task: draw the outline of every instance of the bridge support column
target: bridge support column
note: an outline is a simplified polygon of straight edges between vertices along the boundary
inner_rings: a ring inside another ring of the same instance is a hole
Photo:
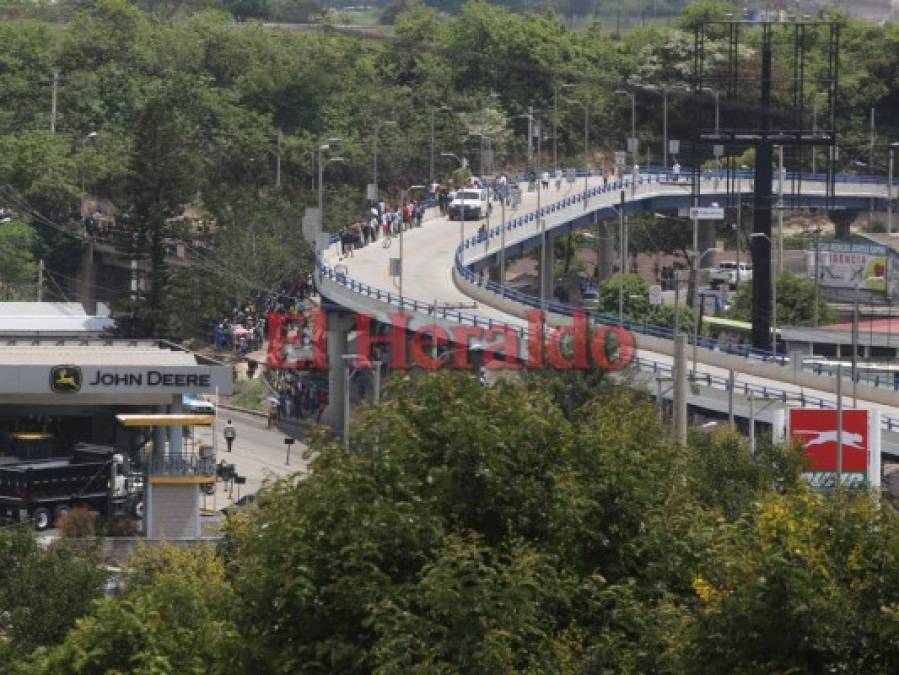
[[[554,296],[554,291],[553,284],[554,280],[555,258],[555,249],[552,241],[547,238],[546,243],[546,249],[545,258],[546,264],[545,269],[539,269],[543,279],[544,299],[548,300],[552,300]]]
[[[612,242],[613,240],[610,226],[608,222],[603,222],[597,231],[597,252],[598,274],[598,281],[602,281],[608,279],[612,273],[612,263],[613,257]]]
[[[494,282],[498,283],[502,283],[503,279],[502,281],[500,274],[500,269],[498,265],[494,265],[489,267],[489,279]]]
[[[354,324],[354,315],[342,312],[329,312],[327,314],[327,328],[326,332],[328,368],[328,404],[322,415],[322,423],[338,430],[342,429],[344,414],[344,364],[343,356],[349,354],[348,343],[348,335]]]
[[[699,241],[698,254],[715,248],[716,243],[716,232],[715,221],[699,221]],[[702,258],[699,262],[699,267],[697,270],[697,276],[700,269],[710,267],[711,257],[707,256]]]

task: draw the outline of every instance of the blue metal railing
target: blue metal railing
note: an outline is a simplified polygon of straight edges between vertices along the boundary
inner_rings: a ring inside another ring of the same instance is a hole
[[[463,252],[501,234],[502,226],[508,233],[549,214],[557,212],[603,193],[620,190],[631,185],[630,176],[625,175],[602,185],[593,186],[584,191],[573,192],[560,200],[543,206],[538,210],[509,219],[505,223],[464,239],[456,248],[454,259],[455,270],[467,281],[484,288],[504,298],[537,309],[569,317],[579,312],[586,313],[594,323],[613,326],[621,326],[635,333],[665,339],[673,339],[675,331],[669,328],[636,321],[621,320],[612,315],[582,310],[563,303],[544,301],[481,277],[463,261]],[[399,308],[461,323],[509,331],[521,338],[532,337],[527,327],[504,323],[463,311],[404,297],[371,286],[338,273],[324,262],[317,250],[316,255],[316,267],[321,276],[331,279],[355,292]],[[686,333],[688,343],[729,354],[785,366],[790,362],[787,356]],[[753,390],[764,395],[787,398],[796,396],[786,391],[743,383],[746,392]],[[637,185],[663,182],[672,178],[674,173],[641,173]],[[838,176],[838,182],[874,183],[885,184],[887,180],[875,177]],[[899,420],[883,416],[883,424],[888,430],[899,429]],[[817,398],[819,407],[833,407],[832,403]],[[719,377],[707,375],[709,383],[727,380]],[[702,179],[707,180],[715,177],[715,172],[707,173]],[[333,244],[338,241],[338,235],[332,234],[329,241]],[[893,387],[899,392],[899,380],[894,380]],[[639,367],[646,359],[637,358],[635,362]],[[682,169],[681,176],[689,175],[689,170]],[[811,179],[811,174],[802,174],[804,180]],[[752,172],[737,172],[746,174],[747,179],[752,177]],[[813,401],[815,397],[803,396],[804,400]]]

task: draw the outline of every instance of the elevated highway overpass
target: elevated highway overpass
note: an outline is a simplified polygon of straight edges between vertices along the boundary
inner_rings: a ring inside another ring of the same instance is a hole
[[[380,240],[343,259],[336,242],[317,253],[316,278],[323,297],[335,306],[388,323],[400,312],[412,330],[437,325],[450,332],[457,326],[507,330],[516,334],[519,358],[526,359],[528,341],[536,338],[525,317],[529,309],[545,308],[547,326],[570,325],[573,307],[528,296],[491,281],[481,272],[498,263],[501,248],[511,257],[540,245],[543,219],[548,241],[614,216],[624,194],[624,211],[659,210],[691,206],[691,183],[670,181],[668,175],[643,175],[638,185],[614,182],[604,187],[600,178],[589,178],[585,190],[583,182],[542,193],[539,214],[537,207],[538,193],[523,191],[522,205],[515,213],[508,211],[502,224],[496,207],[487,235],[477,234],[482,222],[453,222],[437,217],[403,234],[404,293],[401,299],[390,271],[390,259],[399,256],[397,236],[388,248]],[[748,350],[738,352],[714,345],[691,348],[695,361],[691,404],[698,409],[710,409],[709,400],[729,399],[730,373],[734,373],[735,414],[740,417],[748,408],[748,396],[781,401],[783,407],[794,405],[835,407],[835,378],[804,371],[784,357]],[[637,354],[634,367],[645,373],[670,373],[673,351],[672,330],[639,324],[626,325],[636,334]],[[882,414],[884,452],[899,455],[899,394],[890,387],[877,388],[860,383],[856,385],[859,405],[879,408]],[[836,183],[835,207],[866,210],[871,200],[886,199],[886,183],[842,178]],[[789,195],[789,203],[796,207],[823,207],[829,203],[824,181],[803,180],[800,192]],[[700,205],[724,202],[727,185],[711,178],[702,180]],[[737,182],[741,194],[752,195],[752,179]],[[332,393],[342,392],[342,379],[332,373]],[[339,351],[346,338],[335,337],[329,348]],[[615,323],[612,317],[592,316],[594,322]],[[469,337],[450,338],[467,344]],[[853,387],[847,382],[842,391],[851,392]]]

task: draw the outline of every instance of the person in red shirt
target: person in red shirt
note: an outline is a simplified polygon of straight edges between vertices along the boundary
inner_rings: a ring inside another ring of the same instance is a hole
[[[411,206],[407,201],[403,206],[402,211],[402,215],[403,229],[409,229],[411,222],[412,213]]]

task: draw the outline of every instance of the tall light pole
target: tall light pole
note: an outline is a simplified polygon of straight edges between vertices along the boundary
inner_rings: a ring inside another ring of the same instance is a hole
[[[448,152],[443,152],[439,155],[442,157],[454,159],[458,162],[460,168],[465,166],[464,160],[454,153]],[[464,244],[464,207],[460,211],[460,245]]]
[[[572,86],[569,82],[554,86],[553,97],[553,170],[556,171],[559,169],[557,148],[558,130],[558,95],[560,90],[569,88]]]
[[[869,176],[873,177],[874,167],[875,126],[875,108],[873,106],[870,113],[870,130],[869,153]],[[869,225],[873,220],[874,200],[872,196],[869,200]]]
[[[818,130],[817,125],[818,99],[821,97],[828,97],[827,92],[817,92],[813,98],[813,134],[816,135]],[[812,144],[812,169],[813,179],[816,175],[816,156],[817,144]]]
[[[403,276],[404,272],[403,268],[404,260],[403,261],[404,255],[403,234],[405,228],[401,226],[399,236],[399,257],[400,261],[399,268],[399,284],[398,289],[401,302],[403,298]],[[405,204],[406,195],[413,190],[427,189],[422,185],[413,185],[408,188],[401,191],[400,202],[400,208],[404,208]]]
[[[380,128],[384,126],[396,126],[397,122],[390,120],[375,122],[373,134],[373,180],[375,199],[376,203],[378,200],[378,145]]]
[[[636,172],[637,154],[638,150],[637,146],[636,129],[636,93],[620,89],[613,93],[624,95],[629,97],[631,102],[631,135],[628,141],[628,150],[632,155],[631,169],[632,173],[632,196],[636,189]]]
[[[324,230],[323,195],[323,176],[325,167],[330,163],[346,161],[341,157],[334,157],[322,162],[319,155],[318,195],[318,206],[322,229]]]
[[[453,112],[453,107],[446,105],[436,107],[431,107],[430,112],[430,140],[429,163],[429,181],[433,185],[435,176],[434,165],[435,130],[435,114],[438,112]]]
[[[700,319],[703,309],[703,302],[697,291],[697,295],[699,302],[694,304],[694,328],[693,351],[693,366],[692,371],[694,381],[696,378],[698,355],[698,337],[700,330]],[[699,267],[706,254],[716,249],[710,248],[700,253],[694,251],[693,254],[696,259],[694,262],[694,269]]]
[[[888,234],[893,234],[893,215],[894,211],[893,204],[893,181],[894,171],[895,151],[899,146],[899,142],[892,142],[889,147],[888,182],[888,195],[887,199],[888,219]]]
[[[81,193],[80,218],[84,218],[84,204],[86,197],[84,161],[84,154],[87,142],[95,138],[97,135],[97,131],[91,131],[82,139],[81,144],[80,172],[81,176]]]
[[[718,91],[710,87],[703,87],[703,91],[708,91],[714,96],[715,106],[715,130],[716,140],[720,140],[720,95]],[[718,178],[720,175],[721,166],[719,153],[722,146],[716,144],[715,149],[716,171],[715,186],[717,190]]]
[[[784,217],[784,185],[785,181],[784,158],[784,148],[782,145],[778,146],[778,245],[778,255],[777,276],[783,275],[783,233],[784,227],[783,223]]]
[[[584,111],[584,164],[585,168],[584,183],[584,208],[587,209],[588,177],[589,171],[588,167],[589,163],[589,101],[582,101],[571,99],[566,99],[567,102],[573,103],[582,107]]]
[[[536,175],[539,171],[540,153],[540,140],[539,129],[535,116],[530,112],[521,115],[517,115],[516,118],[524,118],[528,120],[529,124],[529,130],[536,125],[538,129],[538,150],[535,171],[537,198],[538,228],[540,228],[541,241],[540,256],[539,281],[539,291],[541,303],[541,313],[545,317],[546,305],[546,285],[547,267],[545,220],[540,212],[541,206],[541,183],[540,176]],[[528,144],[528,148],[530,148],[531,139],[529,132]]]
[[[666,88],[663,92],[663,171],[667,174],[668,166],[668,96],[669,92]]]

